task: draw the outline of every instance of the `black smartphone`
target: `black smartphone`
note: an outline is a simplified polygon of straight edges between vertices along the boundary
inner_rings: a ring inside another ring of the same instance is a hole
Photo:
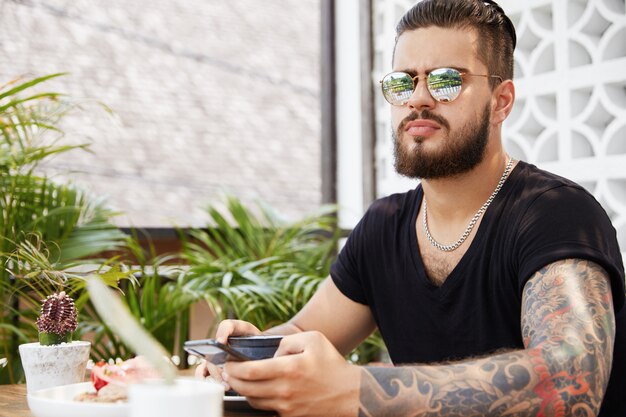
[[[243,361],[252,360],[252,358],[226,344],[221,343],[214,339],[204,339],[200,340],[185,341],[184,345],[184,350],[191,354],[201,357],[210,362],[217,365],[223,364],[228,360],[234,360]]]

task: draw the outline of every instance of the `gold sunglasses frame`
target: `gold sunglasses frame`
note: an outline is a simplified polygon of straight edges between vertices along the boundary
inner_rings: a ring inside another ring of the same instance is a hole
[[[434,71],[448,70],[455,71],[460,75],[462,83],[461,84],[461,89],[456,97],[450,100],[441,100],[434,96],[427,82],[427,89],[432,98],[436,101],[442,103],[449,103],[454,101],[461,94],[463,85],[463,77],[468,76],[474,76],[490,78],[496,78],[503,82],[503,78],[499,75],[479,74],[475,74],[467,72],[462,72],[455,68],[447,67],[440,68],[437,68],[430,71],[426,74],[422,76],[418,75],[412,77],[411,74],[404,71],[393,71],[385,75],[379,82],[383,96],[387,102],[391,105],[400,107],[406,105],[409,100],[399,103],[392,103],[388,100],[384,90],[384,86],[383,82],[387,76],[396,73],[400,73],[408,75],[411,79],[413,83],[412,95],[414,93],[421,78],[427,79]],[[417,79],[418,82],[414,81]]]

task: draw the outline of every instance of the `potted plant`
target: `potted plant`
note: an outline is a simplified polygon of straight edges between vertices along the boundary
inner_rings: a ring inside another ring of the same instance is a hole
[[[106,207],[105,202],[72,185],[53,181],[39,169],[40,164],[60,153],[89,148],[87,143],[71,145],[63,144],[65,135],[60,126],[65,115],[81,110],[81,104],[60,93],[42,91],[43,84],[64,74],[54,74],[32,79],[19,78],[5,84],[0,83],[0,199],[0,300],[3,307],[0,311],[0,357],[5,358],[6,365],[0,368],[0,383],[16,383],[24,380],[18,350],[19,344],[36,340],[37,332],[35,322],[41,298],[61,289],[74,298],[78,312],[82,310],[88,299],[85,295],[83,276],[84,264],[97,269],[96,273],[108,273],[108,283],[115,287],[118,279],[133,278],[126,273],[107,272],[115,262],[97,257],[103,252],[119,250],[127,246],[128,237],[109,221],[115,213]]]
[[[161,275],[170,257],[149,257],[135,239],[128,236],[110,221],[116,214],[108,208],[105,201],[71,184],[52,181],[40,167],[49,158],[62,153],[89,149],[89,143],[64,145],[65,134],[61,128],[65,116],[84,109],[82,103],[60,93],[41,91],[44,84],[65,74],[53,74],[32,79],[19,78],[0,86],[0,205],[0,288],[0,351],[0,384],[21,382],[24,377],[17,346],[38,339],[36,321],[41,299],[54,292],[63,290],[74,299],[79,316],[79,326],[74,334],[91,342],[92,359],[130,358],[133,353],[111,330],[95,310],[85,289],[86,275],[99,275],[108,286],[121,290],[122,298],[132,312],[158,340],[173,352],[177,346],[180,352],[188,334],[189,306],[196,300],[195,295],[185,290],[178,278],[179,272],[168,265],[167,276]],[[141,268],[131,270],[125,267],[126,261]],[[102,253],[111,254],[112,258],[102,259]]]
[[[86,341],[72,341],[72,335],[77,326],[77,313],[73,299],[62,291],[49,296],[42,302],[41,313],[36,323],[39,331],[39,342],[20,344],[19,350],[26,377],[28,393],[44,388],[82,382],[90,352],[90,343]]]

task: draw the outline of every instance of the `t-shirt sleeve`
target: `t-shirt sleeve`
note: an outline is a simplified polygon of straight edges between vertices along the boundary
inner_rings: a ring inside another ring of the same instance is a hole
[[[517,240],[518,277],[520,294],[528,280],[539,270],[546,265],[560,260],[578,258],[595,262],[605,269],[610,276],[615,310],[619,311],[623,307],[625,296],[623,263],[617,240],[616,232],[606,212],[590,193],[581,188],[564,185],[547,190],[536,198],[530,205],[523,217]]]
[[[343,294],[354,301],[363,304],[368,304],[360,279],[361,275],[360,270],[360,260],[364,254],[366,242],[367,228],[369,213],[365,215],[350,233],[344,246],[341,250],[336,260],[331,267],[330,274],[334,283]]]

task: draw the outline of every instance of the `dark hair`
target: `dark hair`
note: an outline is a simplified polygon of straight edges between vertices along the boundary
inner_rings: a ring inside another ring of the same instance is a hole
[[[501,7],[492,0],[425,0],[418,3],[405,13],[396,27],[396,45],[399,38],[405,31],[434,26],[445,28],[470,28],[476,30],[478,37],[478,57],[486,66],[491,75],[497,75],[505,79],[513,79],[513,54],[516,44],[516,35],[514,26]],[[498,83],[499,79],[491,78],[492,89]]]

